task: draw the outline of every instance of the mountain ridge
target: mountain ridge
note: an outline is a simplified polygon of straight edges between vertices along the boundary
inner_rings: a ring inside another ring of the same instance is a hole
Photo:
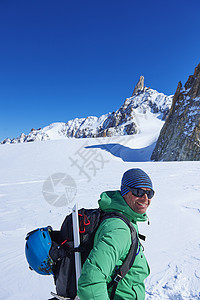
[[[84,118],[76,118],[67,122],[61,122],[53,123],[43,128],[36,129],[32,129],[28,135],[22,133],[19,137],[11,139],[8,138],[2,141],[1,144],[8,144],[29,142],[50,140],[52,139],[73,138],[87,138],[106,137],[128,135],[133,135],[140,132],[140,127],[138,123],[138,116],[142,114],[147,118],[147,112],[164,122],[171,106],[173,95],[167,96],[152,89],[144,87],[144,77],[141,75],[139,82],[137,84],[131,97],[126,99],[120,108],[116,111],[110,113],[110,112],[99,117],[91,116]],[[142,77],[142,85],[141,83],[141,79]]]

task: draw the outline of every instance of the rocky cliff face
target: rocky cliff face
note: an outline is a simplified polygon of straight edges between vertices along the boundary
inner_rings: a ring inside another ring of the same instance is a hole
[[[161,131],[155,148],[152,154],[151,159],[156,161],[161,160],[167,161],[184,160],[200,160],[200,63],[195,69],[194,74],[189,77],[186,83],[183,88],[181,82],[178,83],[178,85],[169,114],[163,127]]]
[[[165,120],[172,103],[172,96],[167,96],[149,88],[144,87],[144,78],[142,75],[134,90],[132,97],[126,99],[123,105],[115,112],[110,113],[97,117],[92,116],[85,118],[71,120],[66,123],[54,123],[42,129],[32,129],[28,135],[23,134],[19,137],[15,139],[7,139],[2,142],[2,144],[11,143],[19,143],[36,141],[41,140],[39,141],[54,139],[58,139],[68,137],[83,138],[108,137],[122,135],[130,135],[137,134],[140,130],[140,125],[138,121],[138,116],[142,115],[146,116],[148,113],[156,115],[153,117]]]

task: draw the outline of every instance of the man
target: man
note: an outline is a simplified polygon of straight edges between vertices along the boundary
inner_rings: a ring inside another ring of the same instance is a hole
[[[78,286],[78,295],[81,300],[89,300],[93,299],[100,300],[108,300],[112,289],[107,290],[107,285],[111,280],[115,268],[123,263],[129,251],[131,243],[131,238],[130,229],[124,221],[118,218],[108,218],[101,223],[96,233],[94,241],[94,246],[90,253],[88,258],[83,266]],[[137,222],[143,222],[147,220],[146,211],[154,194],[152,183],[148,175],[142,169],[130,169],[123,174],[120,191],[110,191],[102,193],[99,202],[100,209],[105,212],[119,212],[129,219],[138,233]],[[135,259],[133,265],[127,274],[118,284],[114,299],[117,300],[145,300],[145,290],[144,281],[150,272],[148,264],[142,250],[141,244],[139,243]]]

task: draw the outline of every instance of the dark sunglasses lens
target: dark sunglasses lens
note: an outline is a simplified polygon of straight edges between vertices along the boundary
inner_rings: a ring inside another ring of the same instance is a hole
[[[147,196],[149,199],[153,198],[154,194],[154,191],[152,190],[148,191],[146,191]]]
[[[137,196],[139,197],[143,197],[145,195],[146,191],[142,189],[138,188],[137,191]]]
[[[149,199],[151,199],[154,195],[154,191],[153,190],[150,190],[146,191],[146,193]]]

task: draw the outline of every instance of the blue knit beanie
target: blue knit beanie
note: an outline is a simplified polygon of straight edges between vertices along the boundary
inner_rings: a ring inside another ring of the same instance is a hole
[[[123,175],[121,183],[121,194],[122,196],[129,192],[129,191],[125,186],[137,188],[149,188],[153,190],[152,182],[149,176],[142,170],[138,168],[134,168],[125,172]]]

